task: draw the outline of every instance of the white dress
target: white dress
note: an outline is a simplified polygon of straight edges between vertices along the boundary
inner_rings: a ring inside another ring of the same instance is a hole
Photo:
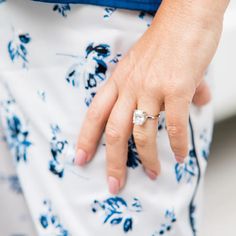
[[[105,165],[105,149],[106,141],[103,134],[93,160],[83,168],[73,165],[75,144],[86,111],[100,86],[112,73],[117,63],[149,26],[154,16],[149,12],[81,4],[49,4],[24,0],[0,1],[0,112],[1,128],[0,167],[0,208],[5,210],[0,211],[0,235],[81,236],[107,235],[152,236],[162,235],[191,236],[198,235],[200,227],[201,189],[211,141],[213,124],[211,103],[201,108],[191,106],[189,122],[189,155],[186,162],[181,165],[176,162],[170,147],[165,125],[165,115],[162,111],[158,127],[158,150],[163,172],[154,182],[145,175],[132,135],[130,139],[127,166],[128,175],[126,185],[118,195],[111,195],[108,190]],[[35,225],[37,233],[32,233]],[[26,205],[22,199],[24,195]]]

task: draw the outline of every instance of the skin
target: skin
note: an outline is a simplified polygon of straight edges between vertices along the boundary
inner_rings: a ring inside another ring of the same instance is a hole
[[[161,167],[158,155],[156,141],[158,120],[148,120],[143,126],[133,125],[132,120],[134,108],[142,109],[149,114],[156,114],[165,109],[167,130],[174,158],[179,162],[183,162],[188,153],[188,140],[187,131],[190,103],[194,103],[199,106],[206,104],[211,98],[209,89],[204,81],[204,74],[214,55],[218,45],[222,31],[223,16],[230,0],[200,0],[196,1],[190,0],[164,0],[154,18],[151,25],[120,61],[117,65],[111,77],[101,86],[88,109],[79,134],[77,145],[77,155],[75,163],[82,166],[89,162],[95,154],[99,140],[105,128],[107,177],[110,193],[117,194],[125,186],[128,143],[129,136],[133,133],[137,150],[142,162],[144,169],[149,177],[154,180],[160,173]]]

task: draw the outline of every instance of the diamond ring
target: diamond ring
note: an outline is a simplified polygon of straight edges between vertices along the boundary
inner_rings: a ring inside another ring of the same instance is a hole
[[[153,120],[158,118],[160,115],[161,114],[155,115],[149,115],[144,111],[139,109],[135,109],[137,110],[134,110],[133,117],[133,123],[137,125],[143,125],[148,118]]]

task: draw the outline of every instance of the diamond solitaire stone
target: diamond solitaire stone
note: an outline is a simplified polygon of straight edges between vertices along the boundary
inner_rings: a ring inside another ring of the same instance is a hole
[[[146,122],[147,116],[146,112],[145,112],[141,110],[136,109],[133,114],[133,123],[137,125],[141,125],[144,124],[145,120]]]

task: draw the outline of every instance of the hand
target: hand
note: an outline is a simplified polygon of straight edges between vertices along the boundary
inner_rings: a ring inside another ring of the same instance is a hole
[[[156,139],[157,133],[157,120],[149,120],[142,126],[132,125],[132,118],[134,109],[139,108],[150,114],[158,114],[161,110],[165,110],[167,130],[173,152],[177,161],[182,163],[188,152],[188,143],[187,130],[189,114],[189,107],[192,101],[200,105],[209,100],[210,96],[208,88],[203,80],[204,74],[216,50],[222,30],[222,23],[219,19],[199,18],[187,9],[177,9],[178,15],[171,11],[165,11],[165,5],[160,7],[149,28],[132,47],[117,65],[111,77],[101,86],[89,107],[78,138],[76,164],[82,165],[90,161],[95,153],[100,138],[105,127],[107,170],[109,189],[111,193],[116,194],[125,185],[128,140],[133,132],[137,150],[146,171],[150,178],[155,179],[160,173],[160,164],[157,153]],[[207,97],[202,99],[202,94]]]

